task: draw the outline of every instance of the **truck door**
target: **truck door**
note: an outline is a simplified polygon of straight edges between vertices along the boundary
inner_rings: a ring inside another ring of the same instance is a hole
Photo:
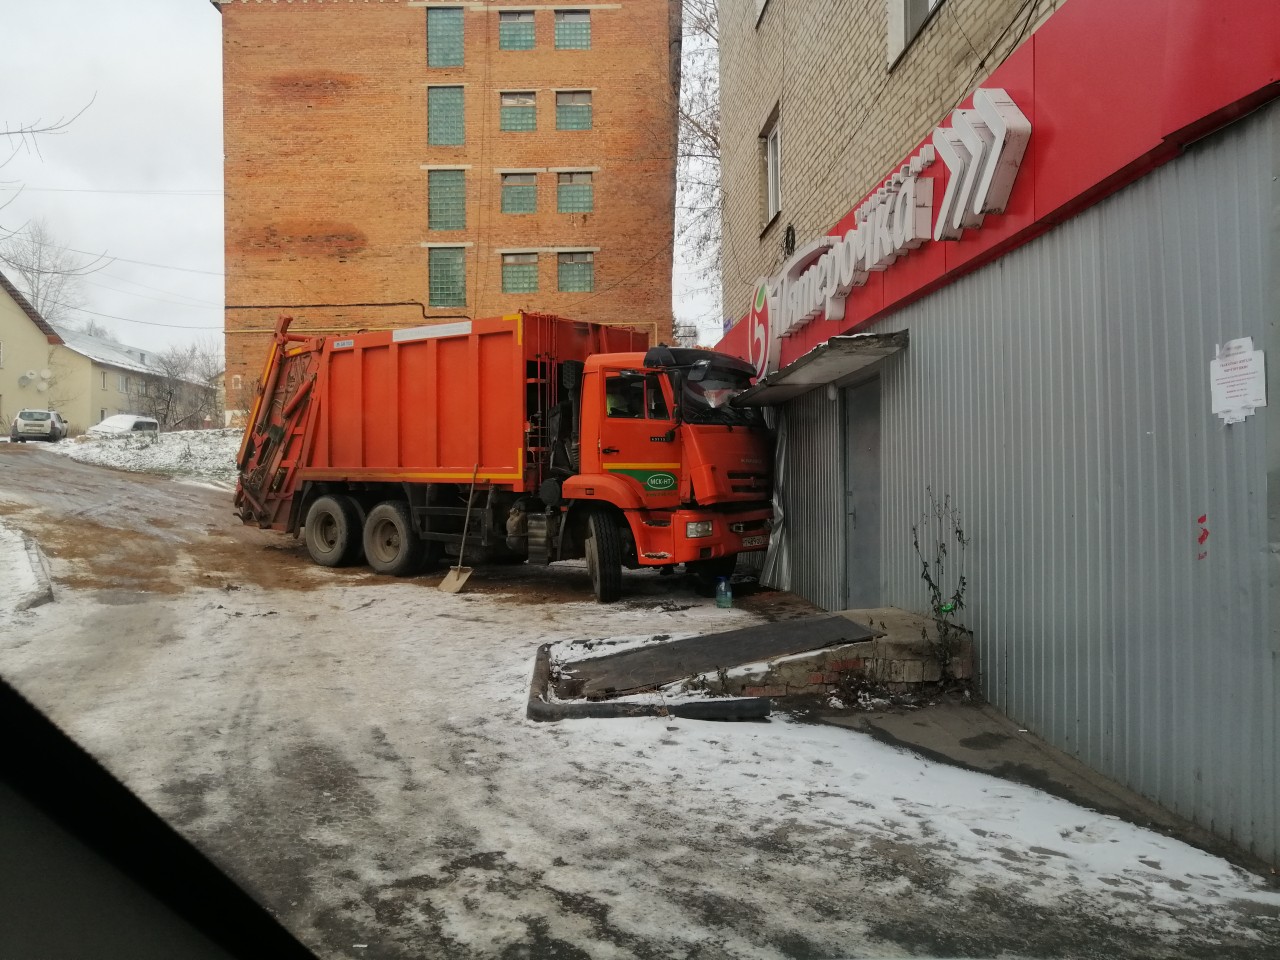
[[[665,374],[654,372],[604,369],[604,408],[600,422],[599,451],[601,471],[626,479],[637,487],[647,507],[678,506],[681,469],[681,454],[679,434],[672,413],[673,406],[669,379]]]

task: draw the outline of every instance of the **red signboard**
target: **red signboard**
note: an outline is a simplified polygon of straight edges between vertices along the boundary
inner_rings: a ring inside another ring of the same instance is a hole
[[[959,238],[925,242],[867,276],[865,284],[850,290],[840,319],[830,319],[822,312],[801,322],[753,292],[752,317],[767,317],[773,326],[788,319],[788,332],[775,347],[781,355],[770,366],[785,366],[832,336],[847,333],[917,299],[1025,243],[1179,154],[1189,143],[1280,94],[1280,4],[1272,0],[1236,0],[1227,4],[1196,0],[1069,0],[978,88],[1005,93],[1030,123],[1032,133],[1003,213],[986,216],[980,228],[965,229]],[[725,335],[717,349],[758,361],[762,348],[758,323],[739,322]],[[947,164],[935,161],[916,172],[918,190],[932,185],[932,216],[936,221],[949,178]],[[830,230],[830,237],[844,238],[858,223],[858,212],[902,174],[902,163]],[[932,154],[932,137],[907,155],[903,163]],[[941,130],[956,126],[954,118],[942,118]],[[972,96],[959,106],[962,111],[974,109]]]

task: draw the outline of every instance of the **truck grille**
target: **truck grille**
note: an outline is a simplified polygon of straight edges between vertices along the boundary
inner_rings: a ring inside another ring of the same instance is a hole
[[[768,489],[769,483],[769,477],[767,473],[733,471],[729,471],[727,475],[730,481],[730,488],[732,493],[752,493],[761,492]]]

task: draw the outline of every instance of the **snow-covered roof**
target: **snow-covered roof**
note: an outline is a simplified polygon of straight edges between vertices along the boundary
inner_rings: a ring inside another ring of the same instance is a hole
[[[79,354],[99,363],[134,372],[162,376],[166,375],[162,369],[148,361],[147,352],[69,328],[61,328],[59,332],[66,347]]]

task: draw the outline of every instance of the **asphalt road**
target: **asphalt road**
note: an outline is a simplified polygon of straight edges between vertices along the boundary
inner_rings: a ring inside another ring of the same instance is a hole
[[[312,567],[292,540],[239,525],[226,493],[81,465],[40,449],[0,447],[0,519],[35,536],[52,560],[57,601],[0,623],[0,672],[325,957],[573,957],[1048,956],[1253,957],[1278,954],[1280,910],[1264,897],[1235,899],[1255,889],[1244,875],[1208,858],[1184,879],[1095,866],[1089,858],[1136,842],[1117,825],[1061,803],[1044,807],[1052,849],[954,824],[962,812],[937,794],[980,798],[996,823],[1004,806],[1029,802],[1023,788],[911,759],[852,731],[773,724],[720,725],[658,719],[531,724],[522,715],[533,651],[543,640],[650,632],[693,632],[752,623],[772,601],[724,617],[679,585],[647,574],[629,577],[630,600],[612,608],[588,603],[585,571],[481,570],[467,593],[453,598],[431,589],[431,577],[408,582]]]

